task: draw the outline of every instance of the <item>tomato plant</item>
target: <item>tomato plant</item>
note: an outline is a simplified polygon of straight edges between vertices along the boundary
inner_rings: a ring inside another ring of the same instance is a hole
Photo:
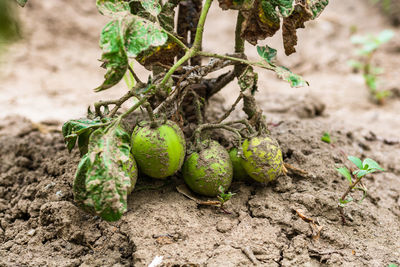
[[[260,108],[255,100],[258,76],[254,69],[259,68],[274,72],[278,77],[294,87],[304,86],[308,82],[287,68],[276,63],[276,50],[268,46],[257,46],[258,41],[274,36],[282,27],[283,44],[286,55],[294,54],[297,41],[296,29],[304,27],[306,22],[317,18],[327,5],[329,0],[218,0],[221,10],[237,10],[235,31],[234,54],[219,54],[202,50],[203,34],[209,9],[213,0],[164,0],[96,0],[98,11],[110,20],[101,31],[100,42],[102,67],[106,69],[104,80],[94,91],[99,92],[110,89],[124,78],[131,87],[121,98],[94,103],[94,112],[89,109],[87,118],[69,121],[64,124],[63,132],[68,148],[72,150],[77,142],[83,158],[77,170],[74,186],[75,200],[85,209],[108,220],[118,220],[127,209],[127,197],[135,182],[134,161],[137,156],[138,169],[158,177],[157,170],[169,169],[169,162],[177,162],[167,175],[173,174],[181,165],[181,159],[169,159],[168,166],[163,166],[163,162],[152,148],[157,147],[169,149],[174,134],[165,134],[161,143],[159,138],[150,137],[153,133],[161,134],[160,130],[168,120],[177,125],[185,135],[183,147],[188,158],[186,176],[195,173],[196,177],[185,177],[187,181],[194,184],[193,188],[208,188],[197,192],[216,196],[220,186],[229,187],[233,169],[226,149],[210,140],[214,131],[228,131],[235,137],[231,147],[238,147],[237,157],[243,157],[242,140],[254,140],[268,136],[269,132]],[[237,78],[240,91],[236,100],[228,111],[215,121],[207,121],[207,103],[210,98]],[[131,123],[127,128],[123,126],[133,114],[137,124],[147,120],[146,142],[142,149],[150,149],[141,156],[141,145],[135,144],[136,137],[132,138],[134,150],[129,142],[128,131],[136,126]],[[273,169],[268,177],[259,178],[259,182],[267,182],[282,172],[280,145],[268,137],[273,146],[273,151],[266,145],[262,150],[265,155],[257,154],[259,158],[275,153],[280,158],[273,162]],[[145,83],[140,79],[132,66],[135,61],[142,65],[152,73]],[[210,160],[214,167],[201,169],[195,162],[203,157],[208,159],[213,157],[213,147],[223,156]],[[245,41],[255,46],[261,59],[255,61],[248,60],[245,54]],[[246,116],[240,120],[227,120],[240,101],[243,101],[243,111]],[[206,177],[217,177],[225,172],[227,177],[209,189]],[[121,113],[121,105],[134,98],[134,104]],[[209,74],[224,69],[229,69],[216,78],[210,78]],[[269,166],[259,166],[259,160],[254,159],[258,165],[254,167],[269,173]],[[149,168],[157,171],[153,174],[146,169],[146,155],[149,159]],[[25,4],[26,0],[18,0],[21,5]],[[209,59],[208,63],[203,64],[202,59]],[[203,145],[211,142],[212,148]],[[251,151],[247,141],[246,151]],[[145,111],[147,115],[141,115],[140,110]],[[131,151],[130,157],[126,151]]]

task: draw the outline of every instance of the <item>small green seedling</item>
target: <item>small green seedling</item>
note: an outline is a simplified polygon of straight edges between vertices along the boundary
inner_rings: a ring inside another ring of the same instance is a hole
[[[360,60],[350,60],[349,65],[355,69],[362,72],[364,79],[365,83],[369,89],[374,101],[375,101],[379,104],[383,104],[385,99],[390,96],[390,91],[378,89],[379,81],[378,76],[383,74],[384,70],[375,66],[372,61],[375,53],[382,45],[388,42],[392,39],[394,35],[393,31],[389,30],[384,30],[376,36],[372,35],[366,35],[362,36],[358,35],[352,37],[351,40],[352,43],[359,46],[360,48],[356,50],[356,55],[360,57]]]
[[[367,158],[362,161],[358,158],[353,156],[348,156],[348,160],[355,164],[358,169],[351,171],[346,167],[337,168],[337,171],[347,179],[349,183],[349,187],[339,200],[339,206],[344,207],[348,203],[353,201],[353,198],[351,196],[347,197],[348,194],[353,190],[358,190],[363,191],[363,196],[359,203],[366,197],[367,189],[360,183],[363,177],[370,173],[378,171],[384,171],[377,162],[369,158]],[[357,185],[361,184],[361,186]]]
[[[231,199],[234,194],[235,196],[235,193],[230,193],[232,192],[225,193],[225,190],[223,186],[220,186],[219,188],[219,192],[220,192],[217,198],[219,200],[220,204],[220,208],[223,209],[224,204]]]
[[[331,143],[331,137],[329,133],[328,132],[324,132],[324,133],[321,138],[321,142],[322,141],[329,144]]]

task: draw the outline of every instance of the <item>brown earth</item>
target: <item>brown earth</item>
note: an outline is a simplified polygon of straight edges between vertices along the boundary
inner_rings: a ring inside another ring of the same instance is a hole
[[[279,60],[308,79],[311,87],[294,89],[275,79],[273,75],[261,70],[258,98],[271,125],[272,135],[280,142],[286,162],[304,170],[308,174],[296,173],[281,177],[272,185],[236,183],[230,188],[236,194],[226,206],[229,215],[214,207],[200,206],[175,190],[183,182],[179,175],[166,183],[141,179],[129,200],[129,210],[119,222],[109,223],[80,211],[73,203],[71,184],[79,157],[76,150],[70,155],[65,148],[59,128],[61,121],[82,116],[86,106],[97,100],[119,97],[126,90],[123,83],[104,94],[96,95],[89,90],[100,84],[103,73],[98,67],[99,50],[97,46],[98,33],[107,20],[97,14],[93,4],[73,0],[63,3],[56,1],[31,1],[21,13],[25,24],[25,40],[10,48],[8,57],[3,58],[0,104],[3,108],[0,125],[0,266],[147,266],[155,256],[162,256],[165,266],[323,266],[386,266],[390,263],[400,264],[400,134],[400,102],[394,97],[383,106],[377,106],[370,102],[360,74],[352,73],[346,62],[354,54],[350,39],[350,26],[356,25],[359,33],[376,33],[390,26],[378,10],[370,7],[366,0],[333,1],[317,21],[308,24],[307,30],[300,30],[298,52],[289,58],[279,53]],[[346,189],[347,183],[334,169],[346,163],[343,154],[374,158],[388,171],[370,176],[365,181],[369,196],[360,204],[355,202],[345,207],[345,225],[337,208],[337,200]],[[231,42],[233,30],[233,12],[220,12],[214,2],[208,23],[215,25],[206,32],[204,48],[209,51],[230,52],[223,44]],[[393,29],[397,37],[376,54],[376,63],[385,68],[385,89],[397,88],[400,81],[398,68],[400,37],[398,29]],[[219,94],[226,106],[235,100],[233,84]],[[330,132],[334,142],[331,146],[319,140],[323,132]],[[275,38],[267,43],[282,51],[281,38]],[[220,113],[219,102],[213,101],[212,110]],[[253,48],[247,47],[252,57],[257,57]],[[138,68],[140,77],[146,77],[144,71]],[[14,116],[9,114],[18,114],[29,118]]]

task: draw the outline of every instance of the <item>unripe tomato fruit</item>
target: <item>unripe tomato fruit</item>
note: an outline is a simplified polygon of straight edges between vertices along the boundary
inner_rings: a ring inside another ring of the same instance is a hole
[[[185,157],[186,145],[184,136],[181,130],[177,124],[171,121],[167,121],[165,124],[152,128],[149,123],[144,123],[144,126],[136,126],[133,132],[131,141],[132,153],[141,172],[151,177],[162,179],[175,174],[182,166]]]
[[[234,147],[229,151],[229,153],[230,159],[232,163],[233,167],[233,178],[234,180],[243,181],[247,179],[249,177],[247,173],[243,167],[241,163],[241,158],[238,154],[238,148]]]
[[[219,188],[221,185],[224,189],[228,189],[232,182],[233,170],[232,164],[230,160],[229,155],[225,148],[215,141],[208,141],[202,142],[206,147],[199,152],[195,152],[188,156],[185,162],[182,170],[184,179],[189,188],[199,194],[206,196],[217,196],[219,193]]]
[[[281,174],[283,162],[281,150],[277,141],[267,136],[260,136],[249,139],[251,140],[246,139],[243,143],[242,147],[243,151],[243,157],[241,161],[243,167],[246,171],[249,176],[255,180],[262,183],[267,183],[274,180]]]

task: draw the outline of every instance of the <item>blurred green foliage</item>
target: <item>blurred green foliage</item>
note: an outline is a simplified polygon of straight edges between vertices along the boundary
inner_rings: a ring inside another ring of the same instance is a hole
[[[6,45],[16,40],[20,37],[20,25],[18,17],[17,9],[17,5],[15,1],[9,0],[0,0],[0,45],[1,49],[4,45]]]

